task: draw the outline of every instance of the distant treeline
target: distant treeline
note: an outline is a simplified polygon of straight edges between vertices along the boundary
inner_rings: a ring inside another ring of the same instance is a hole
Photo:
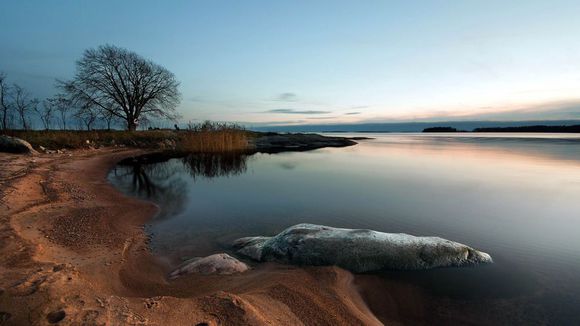
[[[558,133],[580,133],[580,125],[560,126],[533,125],[533,126],[504,127],[497,127],[475,128],[472,132],[523,132]],[[423,132],[427,133],[432,132],[466,132],[452,127],[432,127],[423,129]]]

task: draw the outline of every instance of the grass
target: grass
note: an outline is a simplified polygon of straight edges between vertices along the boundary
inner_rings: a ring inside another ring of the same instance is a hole
[[[74,149],[104,146],[122,146],[144,148],[151,148],[158,147],[159,143],[169,139],[175,139],[176,137],[172,131],[113,131],[103,131],[99,130],[94,131],[48,130],[44,131],[36,130],[31,130],[27,131],[11,131],[6,134],[28,141],[34,147],[38,149],[41,146],[50,149]]]
[[[152,130],[140,131],[96,130],[92,131],[54,130],[13,130],[6,132],[7,135],[17,137],[27,141],[36,149],[42,147],[53,150],[62,149],[76,149],[94,147],[105,147],[120,146],[151,149],[170,149],[185,152],[198,152],[202,153],[213,152],[242,151],[248,149],[248,140],[251,134],[238,125],[206,122],[201,124],[190,124],[186,130]]]

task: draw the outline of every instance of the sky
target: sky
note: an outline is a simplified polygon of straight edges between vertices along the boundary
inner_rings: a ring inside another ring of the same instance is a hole
[[[181,83],[182,101],[178,108],[184,121],[211,120],[237,122],[252,126],[269,125],[412,121],[580,119],[580,1],[489,0],[423,1],[319,1],[315,0],[271,1],[82,1],[0,1],[0,70],[13,82],[19,83],[40,99],[54,95],[54,79],[70,79],[75,71],[75,63],[86,49],[109,43],[132,50],[172,71]]]

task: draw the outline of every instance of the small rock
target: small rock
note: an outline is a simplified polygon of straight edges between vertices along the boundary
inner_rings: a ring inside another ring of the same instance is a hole
[[[225,253],[220,253],[201,258],[194,258],[187,261],[182,264],[174,271],[170,274],[170,278],[174,279],[182,275],[187,274],[196,273],[206,275],[215,274],[226,275],[245,272],[249,269],[246,264]]]
[[[64,269],[67,266],[64,264],[60,264],[53,267],[53,272],[58,272]]]
[[[47,316],[47,321],[52,324],[55,324],[63,320],[66,316],[66,315],[65,311],[61,309],[61,310],[54,311],[49,313]]]

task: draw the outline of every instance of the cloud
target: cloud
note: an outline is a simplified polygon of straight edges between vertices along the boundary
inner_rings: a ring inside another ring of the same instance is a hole
[[[305,115],[314,114],[326,114],[331,113],[331,111],[313,110],[305,110],[285,109],[272,109],[274,110],[270,110],[263,112],[266,113],[287,114],[307,114]]]
[[[345,115],[357,115],[362,113],[360,112],[349,112],[347,113],[343,114]]]
[[[276,101],[291,102],[297,101],[297,94],[290,92],[283,92],[285,93],[278,94],[275,98],[274,100]]]
[[[580,98],[575,99],[561,100],[543,102],[537,103],[490,106],[480,106],[459,111],[447,110],[428,110],[407,114],[378,116],[360,121],[362,123],[408,122],[469,121],[531,121],[554,120],[575,120],[580,119]]]
[[[329,116],[325,117],[310,117],[305,119],[312,120],[322,120],[331,119],[335,119],[338,117],[334,116]]]
[[[476,117],[483,119],[490,119],[495,120],[499,119],[522,120],[534,120],[549,119],[553,120],[578,119],[580,118],[580,99],[575,99],[571,100],[556,101],[532,105],[522,108],[518,108],[504,111],[475,113],[476,114],[470,115]]]
[[[282,125],[290,125],[303,124],[308,122],[308,120],[298,119],[296,120],[288,120],[266,121],[237,121],[237,124],[238,123],[245,126],[256,127],[271,126]]]

